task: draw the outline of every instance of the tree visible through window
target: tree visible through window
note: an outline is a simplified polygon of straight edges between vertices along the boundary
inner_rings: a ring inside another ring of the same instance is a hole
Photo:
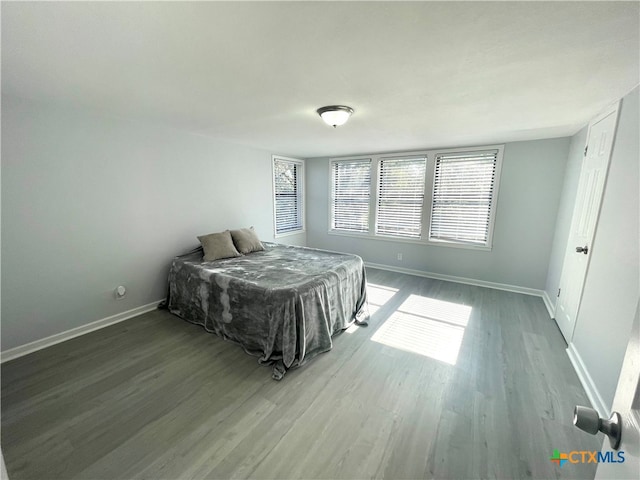
[[[462,246],[490,250],[495,214],[503,146],[498,145],[489,147],[437,150],[395,154],[371,155],[366,158],[331,159],[330,232],[355,234],[372,238],[403,239],[432,244]]]
[[[449,241],[481,245],[486,245],[489,239],[494,195],[494,186],[498,155],[498,150],[491,151],[442,154],[436,156],[435,174],[429,238],[433,240]]]
[[[384,158],[380,160],[378,187],[378,203],[376,223],[376,234],[415,238],[420,238],[422,229],[422,219],[425,185],[426,157],[416,158]]]
[[[303,222],[304,213],[303,206],[303,181],[304,175],[302,162],[298,160],[288,159],[274,156],[273,161],[274,200],[275,210],[275,233],[278,235],[302,231],[304,227]]]
[[[332,163],[332,184],[331,229],[353,232],[367,232],[369,228],[369,210],[371,175],[371,162],[368,158],[361,160],[349,160]]]

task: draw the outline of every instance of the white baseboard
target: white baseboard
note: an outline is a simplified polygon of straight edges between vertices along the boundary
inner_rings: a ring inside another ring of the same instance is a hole
[[[542,297],[543,301],[551,319],[555,319],[555,306],[552,302],[547,292],[543,290]]]
[[[373,268],[418,276],[435,279],[495,289],[541,297],[543,296],[543,291],[537,289],[493,282],[435,273],[405,268],[367,262],[365,262],[365,266]]]
[[[60,333],[0,352],[0,363],[2,363],[54,345],[88,333],[123,321],[142,314],[156,309],[162,299],[127,311],[104,318]]]
[[[372,268],[414,275],[429,278],[491,288],[541,297],[551,318],[555,318],[555,309],[546,291],[511,285],[453,276],[438,274],[405,268],[365,262],[365,265]],[[567,351],[569,358],[592,405],[599,413],[602,418],[609,418],[610,412],[587,370],[585,365],[573,344],[570,344]]]
[[[596,409],[602,418],[610,418],[610,412],[601,396],[582,359],[575,347],[573,343],[570,343],[567,349],[567,354],[592,405],[592,407]]]

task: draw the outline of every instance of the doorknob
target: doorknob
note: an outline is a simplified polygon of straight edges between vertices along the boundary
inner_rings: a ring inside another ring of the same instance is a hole
[[[576,247],[576,252],[579,253],[584,253],[586,255],[588,252],[588,246],[585,245],[584,247]]]
[[[595,435],[599,431],[606,434],[609,438],[610,444],[613,449],[617,450],[620,444],[621,436],[621,415],[617,412],[613,412],[609,420],[601,419],[597,411],[591,408],[582,406],[576,406],[574,412],[574,417],[573,422],[575,426],[588,433]]]

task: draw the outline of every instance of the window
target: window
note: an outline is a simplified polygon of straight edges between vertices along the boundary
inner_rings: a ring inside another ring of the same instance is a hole
[[[298,233],[304,231],[304,207],[303,203],[304,165],[302,161],[283,157],[273,156],[274,212],[275,236],[282,236],[287,234]]]
[[[495,181],[498,156],[498,150],[475,152],[458,152],[436,155],[429,239],[433,240],[482,245],[487,245],[490,234],[494,204]]]
[[[376,234],[413,238],[420,238],[421,232],[425,185],[426,157],[416,158],[382,158],[379,163],[377,211],[376,224]]]
[[[332,178],[331,218],[331,229],[349,232],[368,232],[369,228],[371,172],[371,159],[366,159],[335,161],[331,164]]]
[[[331,159],[330,164],[331,191],[329,229],[330,233],[362,236],[373,239],[383,239],[435,245],[490,250],[500,174],[503,145],[478,148],[454,149],[412,152],[401,154],[372,155],[367,158],[355,158]]]

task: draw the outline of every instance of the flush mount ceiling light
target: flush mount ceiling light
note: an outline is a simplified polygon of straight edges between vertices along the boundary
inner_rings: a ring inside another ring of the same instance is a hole
[[[345,124],[349,118],[354,111],[351,107],[340,105],[333,105],[331,106],[326,106],[318,109],[317,112],[326,124],[334,127]]]

